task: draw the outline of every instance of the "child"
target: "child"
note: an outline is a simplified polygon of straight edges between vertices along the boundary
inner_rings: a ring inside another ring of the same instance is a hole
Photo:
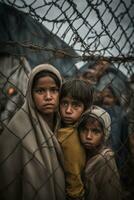
[[[16,200],[22,199],[29,200],[36,199],[45,200],[65,200],[65,182],[62,161],[62,153],[61,148],[56,138],[55,133],[57,129],[57,125],[59,124],[58,114],[59,98],[59,93],[62,82],[61,76],[58,70],[53,66],[49,64],[42,64],[35,67],[31,72],[29,79],[26,99],[24,105],[15,114],[5,129],[1,136],[0,143],[0,192],[0,199],[7,200],[11,199]]]
[[[83,183],[81,179],[81,174],[85,165],[85,153],[83,148],[81,144],[80,143],[78,135],[76,129],[76,124],[82,114],[85,110],[91,106],[92,100],[92,92],[89,86],[84,81],[77,79],[70,79],[72,80],[67,80],[62,86],[60,94],[60,103],[61,125],[61,129],[58,130],[57,136],[58,140],[60,143],[63,151],[65,162],[64,166],[66,182],[66,187],[67,199],[83,199],[84,193],[84,188]]]
[[[92,106],[91,109],[87,110],[82,116],[79,122],[78,126],[78,130],[81,142],[83,145],[85,149],[87,158],[87,161],[84,173],[84,180],[87,193],[85,194],[86,198],[84,199],[88,200],[90,199],[93,200],[120,200],[120,187],[119,176],[116,165],[114,155],[111,149],[110,149],[105,146],[105,142],[109,136],[109,134],[111,126],[111,122],[109,114],[103,109],[97,106]]]
[[[126,143],[128,136],[128,122],[125,110],[121,104],[121,99],[115,87],[111,84],[104,88],[102,92],[102,106],[109,114],[111,118],[111,127],[110,136],[108,142],[115,154],[116,163],[120,173],[120,176],[122,176],[122,172],[121,171],[123,166],[127,161],[128,152]]]

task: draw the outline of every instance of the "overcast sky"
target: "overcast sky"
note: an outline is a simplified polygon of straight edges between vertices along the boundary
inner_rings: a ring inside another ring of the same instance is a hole
[[[45,16],[46,20],[52,20],[56,19],[61,20],[66,18],[66,22],[54,24],[51,22],[44,21],[43,23],[51,32],[51,29],[55,33],[67,43],[72,46],[79,53],[83,52],[87,46],[90,50],[90,53],[97,54],[101,54],[105,56],[119,56],[120,52],[125,55],[130,55],[134,52],[134,48],[132,48],[134,39],[134,4],[134,0],[94,0],[74,0],[75,5],[78,12],[79,13],[74,12],[73,7],[74,6],[70,7],[68,1],[60,0],[46,0],[47,3],[56,2],[56,6],[54,5],[50,7],[50,5],[44,7],[44,0],[28,0],[23,1],[19,0],[15,1],[13,0],[3,1],[6,2],[15,2],[16,5],[21,7],[25,4],[30,5],[35,9],[35,13],[41,17]],[[76,43],[76,35],[73,34],[75,29],[79,37]],[[29,7],[20,10],[22,10],[29,13]],[[80,39],[84,40],[85,44],[83,45],[80,41]],[[67,20],[71,22],[72,29]],[[90,6],[86,3],[91,2]],[[78,13],[82,15],[78,16]],[[66,14],[65,16],[62,11]],[[104,51],[104,47],[106,50]],[[119,53],[119,49],[121,50]],[[129,45],[132,44],[132,46]]]

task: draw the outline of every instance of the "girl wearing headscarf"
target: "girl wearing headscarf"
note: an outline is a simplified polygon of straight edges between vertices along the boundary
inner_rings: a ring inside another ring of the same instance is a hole
[[[63,165],[63,155],[59,144],[55,136],[55,133],[58,128],[58,111],[59,93],[62,82],[61,76],[58,70],[50,64],[42,64],[35,67],[31,72],[28,84],[26,99],[24,104],[11,120],[3,132],[0,139],[0,199],[5,200],[10,200],[8,199],[17,200],[64,200],[65,198],[64,180]]]
[[[105,146],[105,142],[109,136],[109,134],[111,126],[111,120],[109,114],[103,109],[97,106],[92,106],[91,109],[87,110],[82,116],[79,122],[78,126],[78,130],[81,142],[85,148],[87,157],[87,161],[84,174],[84,179],[86,190],[87,191],[85,199],[88,200],[114,200],[120,200],[121,198],[121,190],[118,171],[116,165],[113,151],[109,148]]]

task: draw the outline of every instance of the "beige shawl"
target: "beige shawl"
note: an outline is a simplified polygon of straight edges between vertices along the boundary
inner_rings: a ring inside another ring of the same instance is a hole
[[[52,66],[48,64],[43,64],[34,68],[31,73],[28,86],[28,90],[26,100],[24,104],[20,110],[16,113],[8,125],[5,129],[0,138],[0,199],[9,200],[63,200],[65,199],[64,176],[62,166],[63,156],[61,151],[60,146],[55,136],[41,116],[34,107],[34,103],[31,94],[31,90],[33,79],[38,72],[46,70],[54,73],[58,77],[61,83],[61,77],[58,71]],[[56,117],[57,123],[59,119]]]

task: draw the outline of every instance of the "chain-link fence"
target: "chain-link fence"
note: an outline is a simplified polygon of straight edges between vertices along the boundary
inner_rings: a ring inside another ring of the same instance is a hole
[[[96,90],[95,103],[101,106],[103,98],[106,98],[106,88],[112,91],[112,94],[118,98],[118,104],[115,106],[120,106],[120,108],[114,107],[114,109],[106,108],[112,117],[112,128],[114,133],[111,140],[115,153],[119,159],[120,172],[125,174],[121,177],[125,183],[123,186],[124,194],[123,192],[124,199],[130,199],[133,193],[134,181],[132,173],[133,159],[133,137],[131,133],[133,133],[133,112],[134,108],[133,101],[133,85],[134,81],[133,77],[134,69],[134,47],[133,43],[134,39],[134,0],[75,0],[13,0],[1,0],[0,4],[0,84],[0,127],[2,131],[16,111],[21,107],[24,101],[26,93],[27,82],[31,69],[37,65],[43,63],[49,63],[53,65],[60,71],[63,78],[72,77],[77,77],[88,80]],[[36,187],[33,199],[38,199],[38,192]],[[9,189],[11,184],[15,180],[14,176],[12,180],[9,184]],[[40,186],[39,190],[44,187]],[[130,135],[128,135],[128,128]],[[8,190],[8,185],[6,189]]]

